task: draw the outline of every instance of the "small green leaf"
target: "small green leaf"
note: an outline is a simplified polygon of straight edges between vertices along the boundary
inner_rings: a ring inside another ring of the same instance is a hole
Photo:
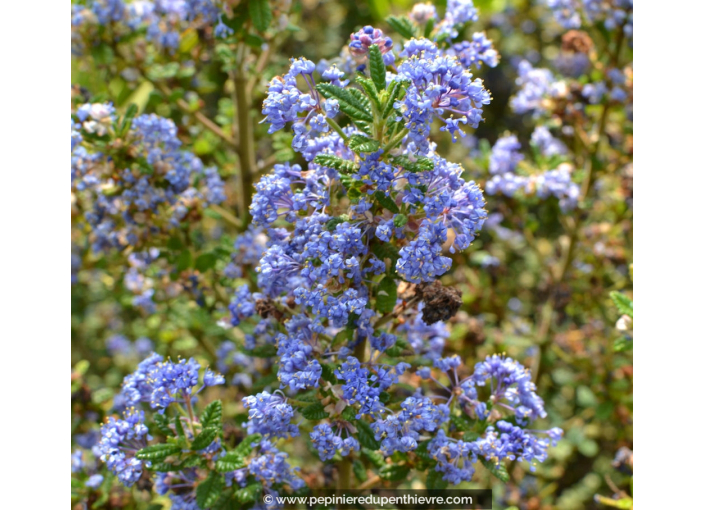
[[[179,465],[171,463],[158,462],[156,463],[153,462],[150,470],[156,472],[174,472],[180,469]]]
[[[333,98],[338,100],[340,110],[352,119],[358,121],[373,122],[373,116],[369,113],[370,107],[365,104],[366,96],[360,91],[356,89],[347,89],[328,83],[319,83],[315,88],[327,99]],[[365,99],[362,99],[351,91],[355,91]]]
[[[406,17],[401,18],[394,16],[390,16],[386,18],[387,24],[404,38],[409,39],[413,38],[415,35],[413,26],[410,21]]]
[[[359,134],[355,134],[350,137],[348,145],[351,150],[358,153],[369,153],[377,151],[379,149],[380,145],[379,141],[367,137]]]
[[[382,112],[382,119],[387,119],[395,109],[394,106],[396,102],[402,98],[405,94],[405,90],[404,86],[405,82],[398,81],[394,81],[391,86],[388,97],[383,105]]]
[[[610,296],[613,301],[621,314],[627,315],[633,319],[633,301],[623,294],[619,292],[613,291],[610,294]]]
[[[355,459],[352,466],[353,472],[355,476],[359,482],[363,482],[367,480],[368,476],[367,475],[367,471],[363,463],[359,459]]]
[[[262,489],[262,485],[259,483],[255,483],[239,490],[234,493],[234,498],[238,501],[243,504],[247,503],[252,502],[258,499],[259,494]]]
[[[463,414],[458,416],[453,414],[449,417],[451,422],[460,432],[468,432],[472,430],[474,425],[467,416]]]
[[[365,421],[361,420],[356,420],[355,425],[358,431],[358,437],[360,445],[371,450],[378,450],[380,447],[380,443],[374,438],[374,433],[369,424]]]
[[[304,408],[301,413],[305,418],[312,421],[316,421],[321,420],[328,417],[328,413],[324,410],[324,406],[319,402],[313,404]]]
[[[262,438],[261,434],[256,434],[248,435],[239,443],[231,453],[244,457],[247,457],[253,451],[252,444],[260,441]]]
[[[174,433],[169,426],[169,419],[164,414],[154,413],[154,422],[158,430],[164,435],[168,437],[174,436]]]
[[[210,445],[219,434],[220,431],[214,427],[210,427],[202,430],[200,434],[192,441],[191,446],[191,450],[201,450],[205,448]]]
[[[320,154],[315,157],[314,162],[319,165],[335,169],[341,172],[348,173],[354,173],[357,169],[357,165],[353,162],[336,156],[325,154]]]
[[[205,253],[200,255],[196,259],[195,264],[195,268],[202,273],[214,267],[217,260],[216,254],[210,253]]]
[[[335,367],[330,364],[321,364],[322,374],[322,378],[327,381],[334,385],[338,383],[337,377],[334,375]]]
[[[434,162],[430,158],[422,157],[412,160],[406,155],[401,156],[398,156],[392,159],[392,163],[397,166],[399,166],[410,172],[415,173],[434,170]]]
[[[179,445],[167,443],[168,444],[158,444],[145,447],[138,451],[135,456],[137,459],[151,461],[161,461],[168,457],[181,451],[181,447]]]
[[[384,466],[379,469],[379,476],[383,479],[390,481],[396,481],[405,480],[410,472],[410,468],[407,466],[389,464]]]
[[[398,228],[404,227],[408,222],[408,217],[404,215],[400,214],[398,214],[394,216],[393,221],[394,226]]]
[[[448,486],[448,482],[442,479],[443,474],[433,469],[428,472],[426,480],[426,490],[443,490]]]
[[[184,431],[181,419],[182,418],[177,416],[175,420],[175,426],[176,432],[179,437],[184,438],[185,436],[185,431]]]
[[[511,479],[504,465],[500,463],[496,463],[488,461],[484,458],[480,458],[482,463],[491,473],[493,475],[501,481],[506,483]]]
[[[272,21],[273,17],[270,5],[268,0],[248,0],[249,8],[249,13],[255,27],[259,32],[263,32],[268,28]]]
[[[380,113],[382,109],[381,103],[378,95],[377,90],[372,80],[362,76],[357,76],[356,81],[359,85],[360,84],[367,94],[376,113]]]
[[[379,399],[381,402],[385,404],[388,403],[391,397],[390,393],[386,392],[387,391],[382,391],[379,395]]]
[[[397,286],[396,281],[387,275],[379,284],[376,290],[376,310],[382,313],[387,313],[392,312],[396,304],[397,298]]]
[[[377,90],[378,91],[383,91],[386,87],[386,67],[384,63],[382,54],[378,45],[374,44],[369,49],[370,74]]]
[[[216,461],[216,467],[217,471],[222,473],[234,471],[243,467],[247,464],[244,458],[234,452],[229,452]]]
[[[208,476],[208,477],[199,484],[196,489],[196,504],[202,509],[209,509],[218,499],[221,492],[225,485],[225,480],[221,475],[213,471]]]
[[[391,197],[380,191],[377,191],[374,196],[379,203],[388,210],[394,213],[399,213],[400,211],[394,200]]]
[[[219,399],[210,403],[204,410],[201,416],[200,420],[204,428],[214,427],[221,428],[222,424],[222,403]]]
[[[340,416],[345,420],[352,422],[355,419],[357,412],[353,406],[347,406],[343,411]]]
[[[384,457],[380,452],[364,447],[363,446],[362,451],[363,455],[369,459],[369,460],[375,467],[380,468],[385,465]]]

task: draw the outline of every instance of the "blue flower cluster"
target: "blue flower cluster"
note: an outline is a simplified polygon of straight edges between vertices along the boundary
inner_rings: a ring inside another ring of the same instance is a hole
[[[549,100],[557,95],[558,91],[553,74],[548,69],[535,68],[526,60],[522,60],[518,66],[518,76],[515,83],[521,88],[518,92],[510,101],[510,105],[514,112],[520,114],[532,112],[534,116],[538,116],[546,112]]]
[[[101,438],[97,447],[100,458],[105,463],[112,473],[116,475],[119,481],[128,487],[132,486],[141,476],[144,465],[150,466],[149,462],[144,463],[134,457],[135,452],[146,446],[149,437],[147,428],[144,422],[144,412],[131,408],[125,414],[123,420],[110,417],[101,429]]]
[[[204,168],[200,159],[190,152],[182,150],[173,121],[153,115],[142,115],[135,118],[127,136],[113,144],[114,149],[105,152],[96,150],[91,141],[98,137],[115,137],[114,110],[111,105],[89,104],[78,108],[71,130],[80,134],[78,139],[72,132],[72,192],[84,212],[85,221],[90,231],[93,252],[103,252],[142,247],[156,237],[177,228],[190,212],[224,200],[223,183],[215,169]]]
[[[342,386],[343,396],[348,405],[360,405],[356,417],[360,418],[364,415],[373,415],[382,411],[384,407],[380,399],[380,394],[398,381],[399,376],[403,374],[411,365],[400,361],[395,367],[381,366],[376,366],[377,372],[373,373],[370,369],[362,366],[357,358],[349,355],[334,375],[345,382]]]
[[[511,197],[520,191],[529,195],[534,194],[540,198],[545,199],[551,196],[556,197],[562,210],[566,212],[575,208],[579,199],[580,189],[571,179],[571,166],[565,163],[561,164],[555,169],[534,175],[526,176],[515,173],[516,165],[523,159],[523,155],[519,152],[521,146],[516,137],[511,135],[499,139],[493,148],[490,156],[489,169],[493,176],[486,184],[486,190],[488,194],[493,195],[500,193]],[[542,155],[548,157],[565,154],[566,148],[560,141],[554,138],[545,127],[537,127],[533,134],[531,140]]]
[[[259,450],[260,455],[252,459],[249,465],[249,472],[259,481],[267,487],[283,484],[290,486],[294,491],[305,486],[305,482],[298,476],[298,472],[299,468],[292,468],[288,462],[288,454],[279,451],[270,441],[265,439],[261,441]],[[275,492],[270,489],[271,493]]]
[[[299,435],[298,427],[290,422],[294,415],[294,410],[286,401],[285,397],[277,393],[271,394],[265,391],[254,396],[245,397],[243,401],[245,408],[249,409],[247,428],[249,434],[259,433],[266,438],[295,437]]]
[[[353,451],[359,451],[360,447],[359,442],[351,435],[343,439],[341,438],[341,427],[336,435],[329,424],[324,423],[314,427],[313,431],[310,434],[310,438],[314,446],[318,451],[319,456],[322,461],[331,460],[338,451],[342,457],[349,455]]]
[[[370,425],[375,434],[375,439],[381,441],[381,452],[388,457],[396,451],[407,452],[417,449],[420,433],[424,431],[433,432],[440,429],[441,425],[448,421],[450,412],[446,405],[434,405],[430,399],[423,397],[409,397],[401,405],[401,410],[396,414],[391,414],[383,418],[379,418]]]
[[[474,472],[473,464],[477,462],[479,457],[497,464],[505,459],[531,462],[531,470],[535,469],[535,461],[542,462],[547,458],[547,447],[555,445],[562,435],[562,429],[556,428],[544,431],[524,428],[535,420],[546,417],[543,401],[535,392],[536,388],[531,379],[530,371],[514,360],[504,356],[494,355],[475,365],[473,376],[460,380],[456,372],[462,362],[457,356],[435,360],[434,366],[447,374],[450,384],[450,388],[438,382],[427,367],[417,371],[423,379],[430,379],[450,393],[447,406],[456,398],[460,408],[471,418],[489,423],[483,435],[471,442],[449,438],[441,428],[429,444],[428,451],[437,463],[435,469],[443,474],[443,479],[454,484],[471,480]],[[490,394],[485,398],[480,398],[480,389],[490,387]],[[508,418],[515,420],[515,424],[509,423]],[[540,437],[535,434],[542,434],[547,437]]]
[[[182,34],[187,28],[200,29],[214,25],[221,15],[221,0],[186,0],[174,2],[154,1],[148,0],[136,2],[130,2],[123,0],[96,0],[87,2],[82,1],[72,4],[72,39],[79,39],[81,30],[91,33],[95,25],[109,25],[113,30],[123,33],[144,29],[147,39],[159,47],[168,49],[172,53],[178,48]],[[215,36],[225,36],[229,27],[225,27],[221,21],[215,29]],[[75,51],[83,49],[78,47]]]
[[[429,52],[422,52],[411,56],[398,66],[398,74],[395,79],[401,81],[410,81],[405,97],[395,105],[405,122],[411,139],[416,145],[418,150],[424,153],[429,151],[429,137],[432,123],[435,117],[441,119],[445,124],[439,129],[450,132],[454,142],[458,131],[461,136],[466,136],[459,124],[467,125],[476,128],[482,119],[483,106],[489,104],[491,98],[481,79],[473,79],[472,75],[462,64],[457,57]],[[450,116],[444,117],[447,112]]]
[[[206,387],[215,385],[224,384],[224,377],[208,369],[204,373],[203,384],[199,390],[193,391],[199,382],[200,365],[192,358],[187,361],[183,359],[176,363],[170,360],[164,361],[162,356],[154,353],[139,364],[135,372],[125,377],[121,392],[115,402],[122,407],[132,407],[142,402],[149,402],[152,409],[157,409],[161,412],[172,403],[181,402],[192,397]]]

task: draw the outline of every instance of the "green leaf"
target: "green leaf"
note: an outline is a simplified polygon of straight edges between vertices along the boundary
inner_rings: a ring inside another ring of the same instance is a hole
[[[355,89],[348,90],[329,83],[320,83],[315,88],[327,99],[333,98],[337,99],[341,110],[353,120],[363,121],[371,123],[373,119],[369,112],[369,106],[355,94],[354,96],[352,91],[356,90],[366,100],[366,96],[360,91]]]
[[[235,491],[235,487],[231,487],[224,490],[220,495],[217,501],[212,505],[211,510],[234,510],[239,507],[239,505],[235,506],[235,503],[232,498]]]
[[[371,104],[370,100],[364,93],[364,92],[356,88],[349,88],[345,89],[354,100],[359,104],[361,109],[367,112],[371,112]],[[372,122],[371,120],[366,122]]]
[[[391,397],[390,393],[386,392],[387,391],[382,391],[379,395],[379,399],[381,402],[385,404],[388,403]]]
[[[379,284],[376,291],[376,310],[382,313],[387,313],[392,312],[396,304],[397,298],[397,285],[394,279],[388,276],[386,276]]]
[[[209,509],[218,499],[221,492],[225,485],[225,481],[222,475],[215,472],[211,472],[206,479],[199,484],[196,489],[196,504],[202,509]]]
[[[505,483],[506,483],[511,479],[504,465],[500,463],[497,464],[493,462],[488,461],[484,458],[480,458],[482,463],[496,478]]]
[[[158,430],[164,435],[168,437],[170,436],[174,436],[174,433],[169,426],[169,419],[164,414],[154,413],[154,422]]]
[[[460,432],[468,432],[473,430],[473,424],[467,416],[463,414],[461,415],[454,415],[454,414],[449,417],[451,422]]]
[[[255,27],[259,32],[263,32],[268,28],[272,21],[273,17],[270,5],[268,0],[248,0],[249,8],[249,13]]]
[[[157,463],[152,463],[150,470],[156,472],[174,472],[180,469],[179,465],[171,463],[167,463],[159,462]]]
[[[391,268],[395,267],[397,259],[399,258],[399,254],[398,249],[389,243],[375,243],[371,245],[373,254],[383,261],[388,258],[391,262]]]
[[[385,465],[384,456],[379,452],[370,449],[363,446],[362,451],[363,455],[369,459],[369,460],[375,467],[380,468]]]
[[[322,372],[322,378],[327,381],[334,385],[338,383],[337,377],[334,375],[335,367],[330,364],[321,364]]]
[[[379,141],[367,137],[359,134],[355,134],[350,137],[348,145],[351,150],[358,153],[362,152],[367,153],[375,152],[379,149],[380,145]]]
[[[196,259],[195,264],[195,268],[202,273],[214,267],[217,260],[216,254],[210,253],[205,253],[200,255]]]
[[[377,91],[383,91],[386,87],[386,67],[384,63],[382,54],[378,45],[375,44],[369,47],[369,52],[370,74]]]
[[[383,479],[390,481],[396,481],[405,480],[410,472],[410,468],[407,466],[388,464],[379,469],[379,476]]]
[[[335,169],[344,173],[352,173],[356,171],[357,165],[353,162],[336,156],[325,154],[320,154],[315,157],[314,162],[319,165]]]
[[[356,409],[352,406],[348,406],[341,412],[341,417],[345,420],[352,422],[354,420],[357,413]]]
[[[390,16],[386,18],[387,24],[404,38],[409,39],[413,38],[415,35],[413,26],[410,21],[406,17],[401,18],[394,16]]]
[[[205,458],[198,455],[192,455],[187,457],[185,461],[182,463],[182,467],[186,468],[193,467],[205,467],[206,463],[207,462]]]
[[[256,434],[248,435],[239,443],[231,453],[233,453],[243,457],[247,457],[253,451],[252,444],[260,441],[262,438],[261,434]]]
[[[400,228],[400,227],[404,227],[408,222],[408,217],[404,215],[400,214],[398,214],[394,216],[393,221],[394,226]]]
[[[222,424],[222,403],[219,399],[210,403],[204,410],[201,416],[200,420],[204,428],[214,427],[221,428]]]
[[[185,432],[182,425],[181,418],[177,416],[175,420],[175,426],[176,432],[179,437],[184,438],[185,436]]]
[[[355,425],[358,431],[358,437],[360,445],[371,450],[378,450],[380,447],[380,443],[375,439],[374,434],[369,424],[365,421],[361,420],[356,420]]]
[[[432,171],[434,168],[434,162],[430,158],[424,157],[417,158],[416,160],[411,160],[406,154],[401,156],[398,156],[392,159],[392,164],[401,167],[410,172],[415,173],[428,171]]]
[[[383,106],[382,113],[382,119],[388,118],[395,109],[394,106],[396,102],[402,98],[405,94],[405,87],[404,89],[405,82],[398,81],[394,81],[390,89],[388,97],[385,102]]]
[[[610,296],[613,301],[621,314],[627,315],[633,319],[633,301],[623,294],[619,292],[613,291],[610,294]]]
[[[300,413],[307,419],[313,421],[317,421],[328,417],[328,413],[324,410],[324,406],[319,402],[313,404],[304,408]]]
[[[388,210],[394,213],[399,213],[400,211],[394,200],[391,197],[380,191],[376,191],[375,196],[376,200],[384,207]]]
[[[443,490],[448,486],[448,482],[447,482],[442,479],[443,473],[436,471],[433,469],[428,472],[426,480],[426,490]]]
[[[365,77],[361,76],[357,76],[356,81],[359,85],[360,84],[367,94],[374,108],[375,112],[380,113],[382,108],[378,93],[373,81]]]
[[[243,456],[241,456],[234,452],[229,452],[216,461],[216,468],[218,472],[229,472],[234,471],[243,467],[247,464]]]
[[[210,427],[202,430],[200,434],[197,435],[191,444],[191,450],[201,450],[205,448],[211,444],[218,435],[220,431],[214,427]]]
[[[262,485],[259,483],[255,483],[235,492],[234,497],[236,500],[243,504],[247,503],[252,502],[258,499],[259,494],[262,489]]]
[[[366,469],[363,464],[359,459],[355,459],[352,466],[354,474],[358,481],[362,482],[366,481],[368,477]]]
[[[138,451],[135,456],[137,459],[151,461],[161,461],[168,457],[181,451],[181,447],[176,444],[166,443],[168,444],[158,444],[145,447]]]

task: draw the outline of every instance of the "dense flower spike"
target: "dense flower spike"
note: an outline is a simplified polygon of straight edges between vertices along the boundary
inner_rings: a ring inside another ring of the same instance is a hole
[[[355,58],[361,62],[365,60],[371,46],[377,44],[383,56],[385,65],[392,65],[395,59],[392,49],[394,43],[390,37],[386,37],[380,29],[376,29],[370,26],[365,26],[364,28],[355,33],[351,34],[349,48],[350,52]]]
[[[348,455],[353,451],[359,451],[360,446],[358,442],[354,437],[350,436],[343,439],[339,433],[335,434],[329,424],[324,424],[326,423],[315,426],[310,434],[310,438],[314,446],[318,451],[321,460],[323,461],[332,459],[338,451],[343,457]]]
[[[286,401],[285,397],[277,394],[269,394],[267,391],[253,396],[246,397],[243,401],[245,408],[249,409],[249,420],[247,424],[247,430],[249,434],[259,433],[268,438],[279,437],[295,437],[299,435],[298,427],[290,422],[294,415],[293,408]]]
[[[101,429],[101,438],[97,446],[100,458],[125,486],[131,486],[140,478],[145,464],[134,457],[134,453],[145,446],[149,437],[147,428],[144,422],[144,412],[131,409],[125,413],[123,420],[110,417]],[[145,466],[150,467],[148,461]]]
[[[472,74],[464,68],[457,57],[434,55],[423,52],[418,55],[413,55],[400,65],[397,80],[408,80],[411,84],[407,89],[405,98],[395,105],[405,121],[411,139],[421,152],[427,152],[429,148],[428,138],[430,134],[430,126],[436,116],[446,124],[439,129],[450,132],[454,142],[458,131],[461,136],[466,136],[459,124],[467,125],[476,128],[482,119],[482,108],[490,102],[491,98],[480,79],[472,79]],[[448,112],[450,117],[443,117]]]

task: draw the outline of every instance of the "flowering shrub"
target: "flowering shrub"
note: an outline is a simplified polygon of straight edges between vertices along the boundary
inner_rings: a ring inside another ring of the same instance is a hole
[[[284,58],[280,33],[294,33],[295,11],[288,2],[199,0],[172,3],[102,0],[73,4],[72,45],[80,71],[110,78],[102,94],[75,88],[71,115],[72,277],[75,345],[80,357],[72,373],[72,502],[120,507],[151,502],[184,509],[277,507],[262,495],[298,494],[334,483],[339,489],[393,486],[418,480],[429,490],[496,482],[496,498],[509,505],[532,491],[530,473],[557,480],[573,452],[592,458],[599,446],[581,433],[570,398],[608,422],[616,404],[628,414],[622,385],[612,388],[605,375],[593,373],[594,385],[610,395],[609,408],[565,366],[585,370],[598,346],[579,344],[590,334],[606,338],[604,324],[590,316],[596,306],[569,305],[572,292],[584,291],[582,302],[605,299],[605,287],[623,289],[629,282],[620,274],[627,258],[622,245],[606,240],[589,213],[627,222],[630,205],[596,201],[595,189],[629,185],[613,172],[628,168],[628,132],[610,130],[609,113],[627,123],[632,102],[632,67],[624,61],[632,35],[632,2],[545,2],[538,7],[545,23],[564,34],[550,69],[537,66],[535,55],[507,55],[515,69],[515,88],[492,97],[491,77],[507,60],[502,44],[481,27],[511,26],[511,10],[479,27],[481,14],[470,0],[449,0],[442,18],[433,4],[416,4],[408,14],[386,18],[384,27],[357,25],[339,54]],[[617,365],[622,383],[631,341],[632,300],[614,291],[621,339],[609,339],[609,367]],[[590,274],[595,264],[604,264],[597,297],[573,273]],[[105,356],[95,357],[86,346],[86,338],[105,338]],[[525,126],[497,121],[496,106],[519,116]],[[608,51],[599,54],[586,28],[599,30]],[[218,84],[231,95],[205,107]],[[618,506],[630,501],[627,496],[601,502]]]

